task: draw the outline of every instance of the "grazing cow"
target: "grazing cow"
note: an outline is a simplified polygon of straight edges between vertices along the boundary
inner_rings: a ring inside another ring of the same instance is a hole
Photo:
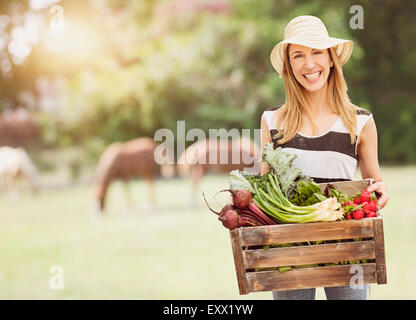
[[[191,205],[196,206],[196,193],[203,175],[209,172],[226,173],[236,169],[259,175],[261,168],[261,149],[255,142],[247,138],[242,138],[234,141],[212,139],[202,140],[195,143],[188,147],[181,155],[178,164],[178,172],[180,176],[184,178],[190,176],[192,180],[192,186]]]
[[[158,171],[158,166],[154,159],[154,152],[157,145],[151,138],[146,137],[142,137],[123,143],[113,143],[104,151],[100,158],[96,169],[95,180],[95,196],[98,201],[100,211],[102,214],[105,207],[107,191],[111,183],[116,180],[121,180],[126,182],[131,179],[142,177],[147,181],[149,188],[150,201],[154,209],[156,205],[156,201],[154,191],[154,184]],[[174,175],[174,169],[173,165],[166,165],[161,168],[162,176],[168,178]]]
[[[7,146],[2,146],[0,149],[0,192],[5,192],[7,191],[11,194],[15,193],[23,189],[26,184],[32,193],[36,193],[38,189],[38,172],[35,166],[23,148],[15,148]]]

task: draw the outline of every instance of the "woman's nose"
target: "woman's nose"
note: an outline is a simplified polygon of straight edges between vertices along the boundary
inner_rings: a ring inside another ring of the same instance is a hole
[[[305,63],[304,67],[307,69],[314,69],[312,68],[316,65],[315,64],[313,56],[306,56]]]

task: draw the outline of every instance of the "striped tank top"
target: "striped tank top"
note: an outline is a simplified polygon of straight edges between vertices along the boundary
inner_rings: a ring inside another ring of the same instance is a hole
[[[280,145],[273,137],[278,131],[276,127],[276,123],[275,112],[280,106],[268,108],[263,114],[267,123],[274,147],[282,147],[285,152],[297,155],[292,164],[295,167],[301,169],[304,174],[314,179],[315,182],[322,183],[340,181],[352,181],[355,177],[358,163],[357,142],[363,127],[372,115],[366,110],[357,110],[357,121],[356,140],[354,144],[351,144],[349,133],[340,116],[332,127],[326,132],[318,136],[307,136],[299,133],[290,141]]]

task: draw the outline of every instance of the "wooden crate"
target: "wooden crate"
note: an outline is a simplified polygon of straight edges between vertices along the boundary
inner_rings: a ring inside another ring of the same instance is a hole
[[[375,218],[365,218],[361,220],[349,220],[330,222],[320,222],[300,224],[285,224],[255,227],[238,228],[230,231],[232,247],[240,294],[248,294],[249,292],[286,290],[338,286],[350,286],[352,277],[358,273],[356,265],[362,267],[363,283],[370,283],[387,284],[386,273],[383,226],[383,218],[379,216]],[[370,184],[372,180],[360,180],[360,181],[332,183],[337,189],[351,195],[363,190]],[[334,263],[353,260],[367,260],[366,263],[298,268],[293,268],[288,271],[270,270],[270,268],[282,266],[297,266],[317,264]],[[271,247],[265,250],[263,246],[293,243],[303,243],[319,240],[334,240],[333,243],[299,245],[290,247]],[[259,268],[269,268],[264,271],[255,271]],[[322,184],[320,188],[325,189],[326,184]],[[358,238],[363,241],[353,241]]]

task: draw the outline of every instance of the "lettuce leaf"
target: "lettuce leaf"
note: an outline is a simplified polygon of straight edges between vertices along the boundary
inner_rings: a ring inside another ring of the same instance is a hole
[[[248,180],[244,177],[243,173],[238,170],[234,170],[229,173],[229,181],[230,189],[233,190],[248,190],[253,193],[255,193],[255,191]]]
[[[292,161],[298,156],[283,152],[281,147],[274,149],[272,143],[266,143],[263,149],[262,156],[262,160],[268,164],[271,171],[277,175],[281,186],[282,190],[287,197],[290,190],[296,188],[296,184],[295,182],[297,178],[308,178],[303,175],[301,169],[292,167]]]

